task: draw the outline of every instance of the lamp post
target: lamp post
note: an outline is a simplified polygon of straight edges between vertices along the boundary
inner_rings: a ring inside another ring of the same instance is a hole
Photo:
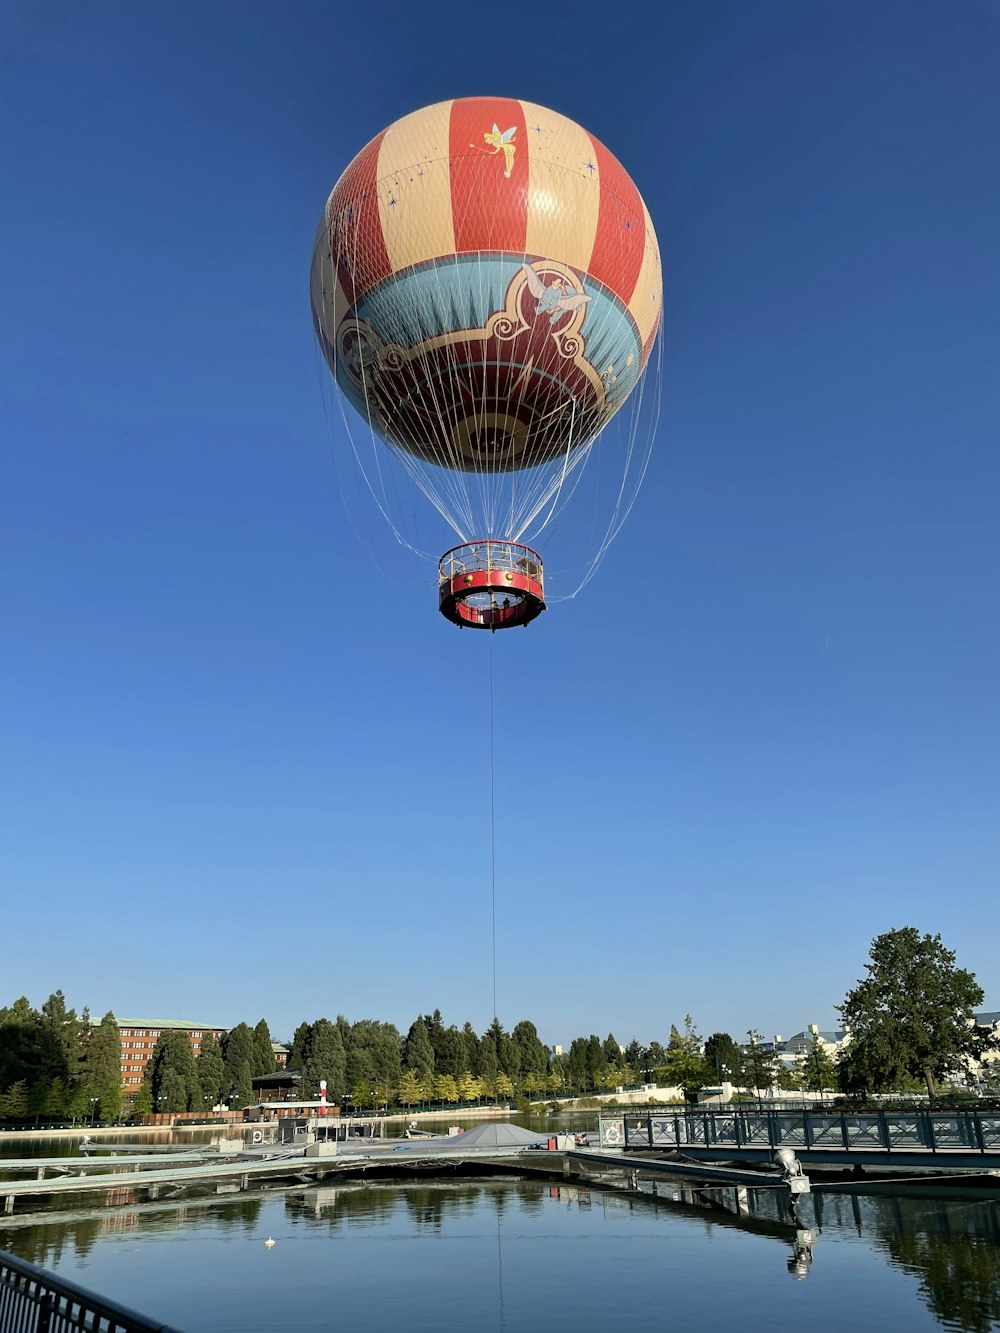
[[[89,1099],[91,1108],[90,1121],[91,1125],[94,1124],[96,1117],[96,1109],[99,1101],[99,1097],[93,1096]]]

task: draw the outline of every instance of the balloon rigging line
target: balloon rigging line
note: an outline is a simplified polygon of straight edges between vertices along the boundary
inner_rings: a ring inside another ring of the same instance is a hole
[[[578,438],[577,418],[581,404],[573,398],[566,411],[556,408],[535,422],[533,455],[549,461],[528,468],[506,467],[499,456],[494,467],[467,467],[451,428],[457,404],[446,394],[447,383],[456,383],[467,402],[468,417],[478,439],[488,428],[489,396],[486,367],[461,365],[458,342],[445,347],[446,370],[411,384],[409,402],[422,420],[418,433],[422,453],[412,452],[393,439],[374,366],[359,354],[356,373],[368,438],[363,448],[355,438],[343,395],[334,395],[360,478],[399,544],[430,563],[436,558],[416,545],[417,511],[404,523],[399,484],[407,475],[462,543],[483,537],[530,542],[556,522],[579,487],[592,451],[620,453],[624,464],[596,550],[570,580],[576,586],[549,600],[556,603],[574,598],[594,576],[635,503],[647,471],[660,413],[659,377],[662,370],[663,330],[655,339],[652,413],[641,412],[650,378],[640,373],[626,410],[607,439],[605,431],[626,401],[621,400],[592,439]],[[332,218],[328,211],[318,234],[314,265],[314,311],[322,310],[324,318],[316,320],[319,330],[334,325],[341,262],[350,273],[366,267],[359,216],[338,232],[336,245],[331,246]],[[393,341],[398,326],[427,333],[447,318],[453,298],[437,262],[431,264],[429,298],[395,289],[393,299],[405,301],[405,311],[394,308],[387,289],[369,291],[367,318],[382,324]],[[598,348],[625,323],[625,313],[608,308],[590,323],[588,338]],[[491,304],[490,280],[484,262],[489,251],[477,251],[474,270],[479,306]],[[598,465],[595,486],[595,518],[605,484]],[[326,345],[336,381],[338,350],[333,340]],[[525,253],[523,263],[531,264],[535,257]],[[489,232],[497,222],[491,215]],[[394,179],[393,188],[406,186]]]

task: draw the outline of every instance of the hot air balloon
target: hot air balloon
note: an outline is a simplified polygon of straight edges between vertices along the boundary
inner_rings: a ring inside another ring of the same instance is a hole
[[[388,518],[395,486],[387,483],[382,466],[391,454],[460,540],[438,562],[439,609],[453,624],[493,630],[528,624],[546,608],[543,563],[534,542],[571,495],[593,446],[642,380],[660,327],[662,287],[660,255],[651,219],[636,186],[611,152],[572,120],[528,101],[474,96],[440,103],[404,116],[368,143],[347,167],[328,198],[314,248],[310,282],[313,319],[322,354],[343,397],[368,428],[374,450],[365,476],[373,497]],[[634,498],[648,454],[636,447],[634,422],[621,445],[627,484],[611,489],[613,516],[597,543],[600,556]]]

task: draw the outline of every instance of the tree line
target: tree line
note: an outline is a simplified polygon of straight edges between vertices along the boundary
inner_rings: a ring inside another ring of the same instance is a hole
[[[57,990],[36,1010],[24,996],[0,1011],[0,1119],[117,1119],[122,1112],[121,1045],[118,1024],[111,1012],[95,1025],[86,1009],[80,1014],[67,1007],[61,990]]]
[[[907,927],[875,937],[866,974],[838,1006],[851,1037],[835,1061],[819,1037],[790,1068],[752,1027],[739,1044],[728,1032],[714,1032],[703,1042],[690,1015],[671,1029],[666,1045],[580,1035],[557,1055],[540,1040],[535,1023],[523,1018],[508,1034],[498,1017],[479,1035],[471,1023],[446,1025],[439,1009],[416,1017],[404,1037],[393,1024],[374,1019],[350,1022],[342,1015],[301,1023],[293,1035],[287,1069],[300,1072],[305,1098],[316,1099],[325,1080],[329,1102],[358,1109],[395,1102],[407,1106],[522,1097],[601,1094],[647,1082],[678,1088],[692,1101],[702,1089],[725,1081],[759,1093],[780,1086],[822,1092],[837,1089],[856,1096],[887,1089],[905,1091],[922,1083],[933,1098],[937,1082],[963,1072],[998,1050],[997,1035],[977,1025],[973,1016],[984,995],[973,974],[956,966],[955,955],[935,937]],[[0,1012],[0,1119],[117,1119],[123,1109],[120,1031],[112,1012],[97,1023],[67,1007],[62,991],[55,991],[37,1011],[22,997]],[[207,1111],[222,1105],[238,1109],[254,1103],[252,1079],[276,1071],[269,1027],[263,1018],[253,1027],[242,1021],[218,1040],[206,1031],[197,1058],[186,1030],[161,1031],[130,1109],[133,1113]]]

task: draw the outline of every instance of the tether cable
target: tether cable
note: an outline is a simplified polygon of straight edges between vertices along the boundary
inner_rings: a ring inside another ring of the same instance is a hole
[[[490,821],[491,843],[491,927],[492,949],[492,982],[493,1016],[497,1017],[497,975],[496,952],[496,838],[495,815],[495,772],[494,679],[493,636],[491,632],[489,652],[489,709],[490,731]]]

